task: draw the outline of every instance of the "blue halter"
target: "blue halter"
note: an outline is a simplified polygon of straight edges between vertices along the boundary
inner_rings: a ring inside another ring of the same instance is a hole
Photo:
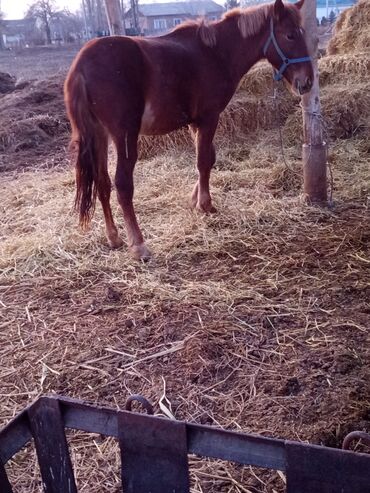
[[[283,74],[287,67],[292,64],[304,62],[311,62],[311,57],[309,56],[298,58],[291,59],[287,58],[280,48],[275,37],[273,27],[273,20],[271,17],[270,24],[270,34],[264,46],[263,52],[264,56],[266,56],[267,51],[271,42],[272,42],[278,54],[282,60],[282,64],[279,70],[275,73],[274,78],[275,81],[279,81],[283,78]]]

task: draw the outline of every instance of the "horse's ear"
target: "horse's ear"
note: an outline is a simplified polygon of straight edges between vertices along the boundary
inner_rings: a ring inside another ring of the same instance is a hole
[[[305,0],[300,0],[296,2],[295,5],[299,10],[301,9],[303,5]]]
[[[285,8],[282,0],[275,0],[274,9],[274,17],[278,19],[283,17]]]

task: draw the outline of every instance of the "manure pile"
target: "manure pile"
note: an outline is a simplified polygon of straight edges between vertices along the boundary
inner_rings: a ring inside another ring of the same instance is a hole
[[[16,78],[7,73],[0,72],[0,94],[5,94],[11,92],[15,89],[16,83]]]
[[[16,83],[15,78],[5,73],[0,73],[0,92],[4,93],[0,99],[0,171],[20,167],[37,167],[41,165],[51,167],[65,160],[64,151],[68,139],[69,125],[65,112],[62,91],[63,77],[52,77],[43,80],[27,81]],[[63,150],[63,156],[57,155]]]

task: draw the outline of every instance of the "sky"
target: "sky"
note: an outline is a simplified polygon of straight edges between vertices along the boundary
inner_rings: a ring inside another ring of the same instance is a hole
[[[27,10],[29,5],[34,2],[31,0],[0,0],[0,9],[4,14],[5,19],[18,19],[23,18],[25,13]],[[78,9],[80,4],[80,0],[57,0],[57,5],[62,8],[66,8],[73,12]]]

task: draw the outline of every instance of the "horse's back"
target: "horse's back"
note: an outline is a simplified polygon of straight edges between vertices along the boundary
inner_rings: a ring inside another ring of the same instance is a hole
[[[126,75],[133,76],[138,76],[142,74],[144,64],[141,50],[137,43],[134,39],[124,36],[113,36],[111,37],[100,38],[89,41],[81,50],[77,56],[69,72],[80,71],[88,82],[89,79],[102,80],[109,77],[112,82],[116,79],[120,79]]]
[[[117,125],[122,125],[123,113],[126,119],[131,119],[139,125],[145,102],[145,78],[146,69],[142,51],[135,40],[124,36],[114,36],[92,40],[87,43],[77,56],[68,74],[65,86],[66,100],[68,100],[68,93],[73,86],[73,82],[76,77],[82,77],[84,82],[92,110],[101,122],[110,130]]]

